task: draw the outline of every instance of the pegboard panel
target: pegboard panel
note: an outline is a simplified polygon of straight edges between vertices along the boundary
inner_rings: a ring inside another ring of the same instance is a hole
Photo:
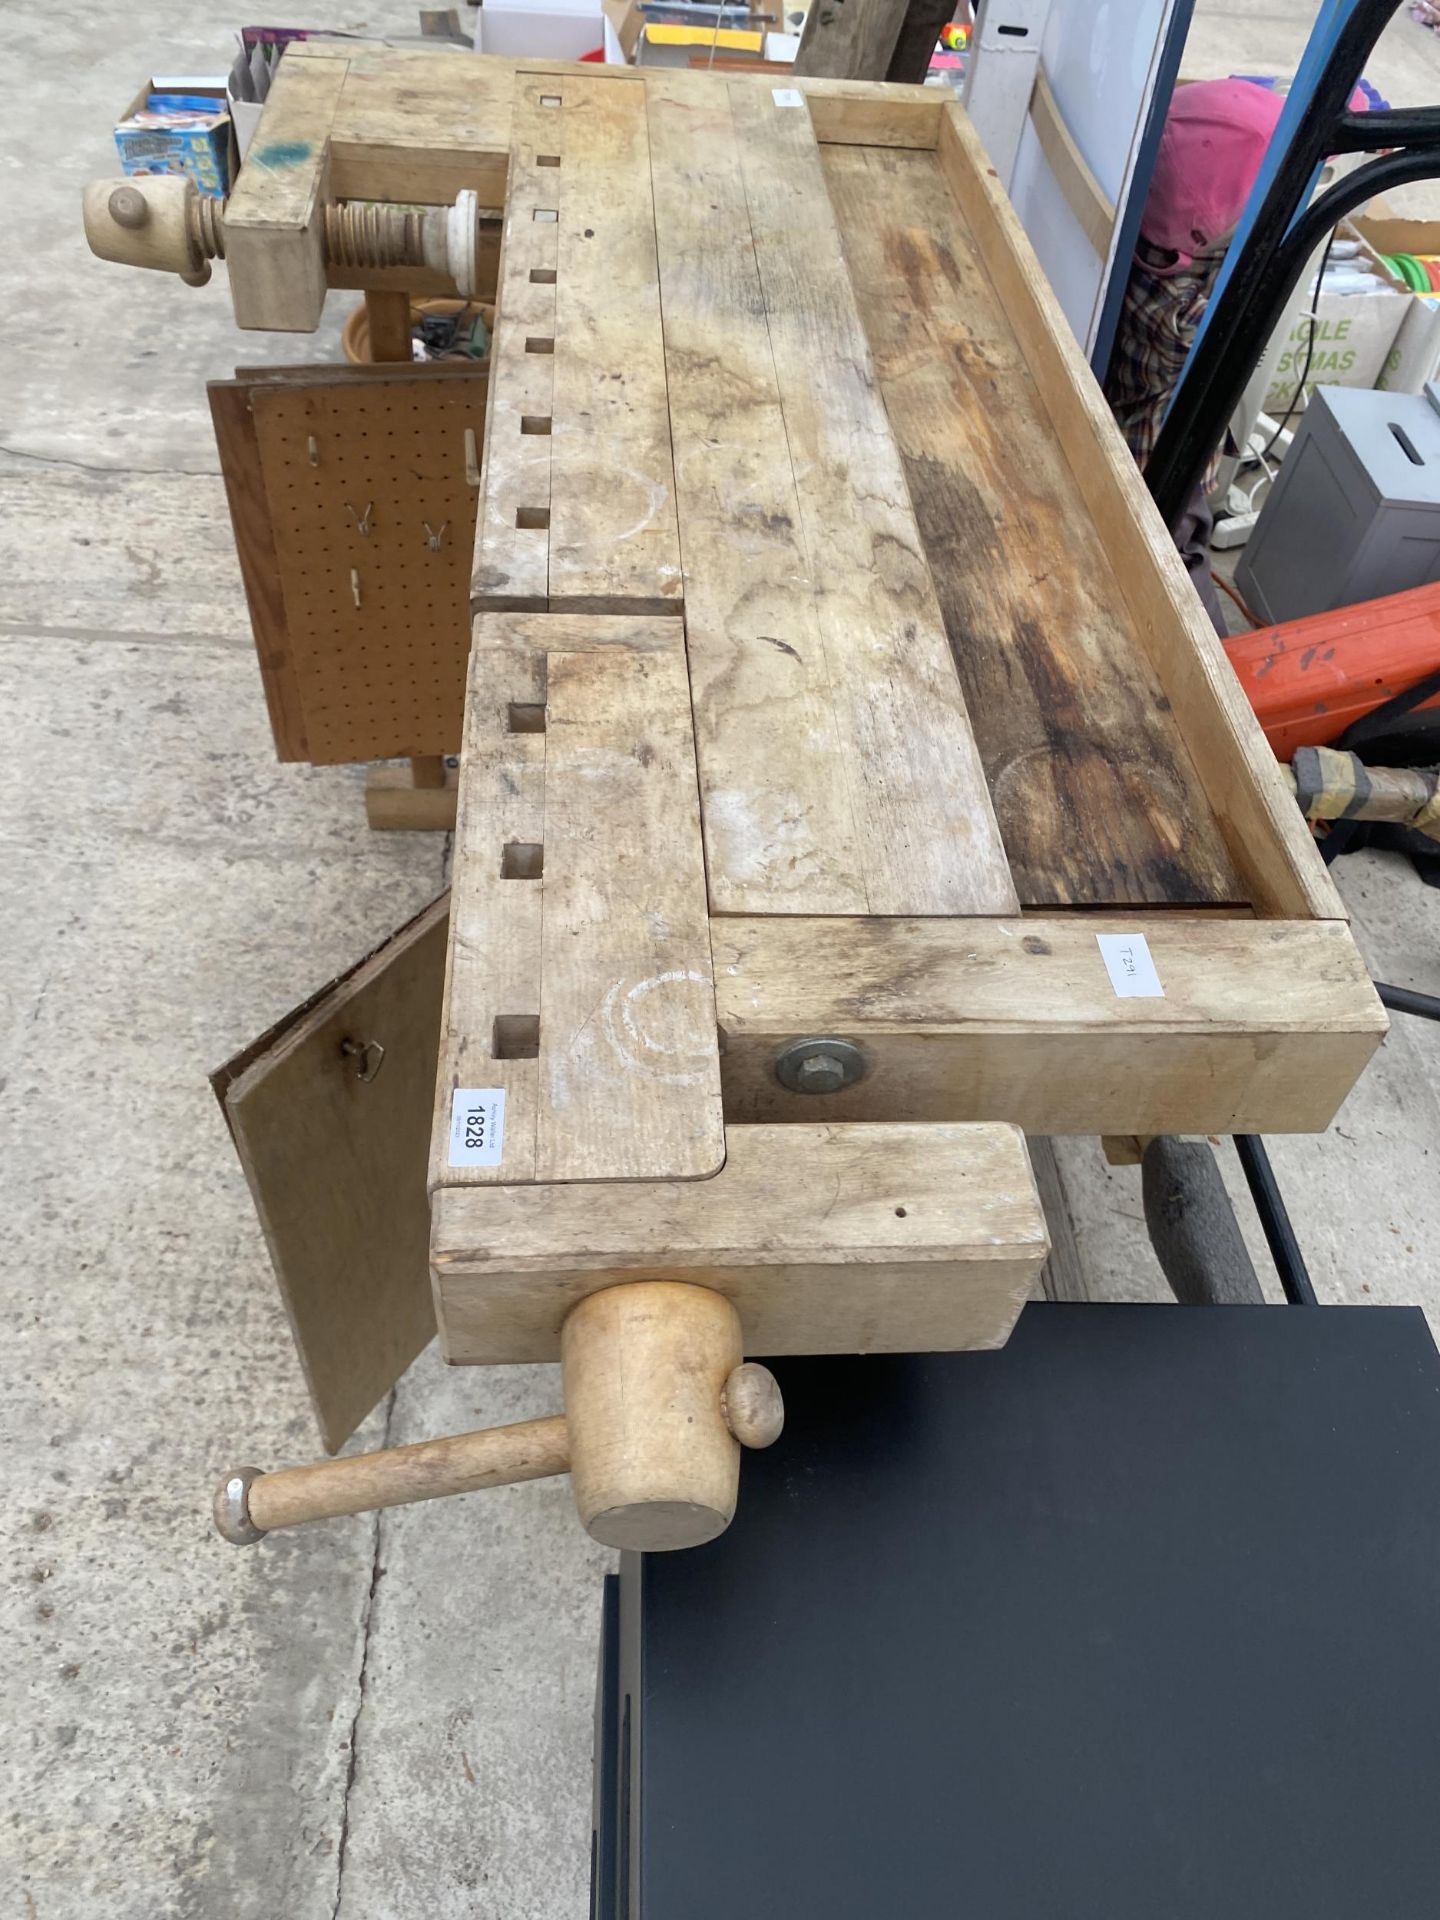
[[[465,669],[469,650],[469,580],[486,404],[486,375],[424,383],[402,373],[394,379],[254,391],[252,406],[283,598],[291,658],[303,712],[308,759],[322,764],[458,751],[462,729]]]

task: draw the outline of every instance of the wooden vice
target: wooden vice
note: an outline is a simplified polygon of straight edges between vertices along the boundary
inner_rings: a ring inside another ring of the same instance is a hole
[[[767,1447],[779,1436],[784,1416],[778,1389],[770,1370],[742,1360],[740,1317],[729,1300],[706,1287],[654,1281],[613,1287],[584,1298],[567,1314],[562,1334],[565,1414],[269,1474],[246,1468],[225,1477],[214,1498],[217,1530],[234,1544],[251,1544],[278,1527],[570,1472],[581,1521],[596,1540],[617,1548],[656,1550],[696,1546],[724,1531],[736,1508],[740,1446]]]
[[[733,1509],[738,1448],[779,1423],[740,1356],[998,1346],[1034,1284],[1047,1244],[1023,1135],[1292,1132],[1326,1127],[1386,1029],[1338,896],[1063,317],[962,111],[929,89],[399,53],[312,41],[288,51],[225,220],[225,251],[242,325],[314,327],[331,269],[326,208],[375,197],[443,209],[463,190],[498,212],[477,238],[497,300],[464,629],[443,662],[445,744],[460,746],[453,896],[284,1043],[285,1094],[261,1125],[253,1055],[227,1095],[330,1445],[338,1445],[435,1329],[455,1364],[562,1360],[565,1417],[277,1475],[232,1475],[220,1507],[229,1534],[570,1468],[582,1517],[599,1539],[661,1547],[709,1537]],[[346,1205],[306,1206],[285,1132],[309,1101],[362,1174],[326,1164]],[[296,669],[314,742],[340,759],[349,644]],[[297,412],[286,428],[290,478],[317,433],[321,466],[298,480],[326,504],[323,436]],[[349,635],[348,571],[305,644]],[[287,694],[285,635],[265,656],[272,700]],[[442,672],[400,662],[407,704]],[[406,445],[418,477],[433,433]]]

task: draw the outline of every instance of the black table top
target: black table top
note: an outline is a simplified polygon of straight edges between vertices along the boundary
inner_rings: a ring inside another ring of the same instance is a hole
[[[687,1553],[625,1558],[618,1686],[630,1696],[638,1823],[624,1851],[647,1920],[1290,1920],[1391,1920],[1440,1914],[1440,1359],[1418,1310],[1089,1306],[1030,1307],[1000,1354],[778,1361],[788,1427],[769,1454],[745,1456],[738,1519],[720,1541]]]

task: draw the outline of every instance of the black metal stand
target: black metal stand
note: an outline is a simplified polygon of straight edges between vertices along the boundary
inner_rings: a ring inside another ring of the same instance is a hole
[[[1314,1306],[1319,1303],[1262,1139],[1258,1136],[1236,1135],[1234,1142],[1287,1302],[1292,1305]]]
[[[1211,312],[1145,470],[1146,482],[1168,526],[1175,526],[1233,414],[1256,363],[1315,247],[1345,214],[1384,190],[1440,174],[1440,108],[1406,109],[1352,115],[1347,104],[1369,54],[1402,0],[1362,0],[1337,36],[1304,121],[1289,148]],[[1333,153],[1377,152],[1394,148],[1336,183],[1309,207],[1299,211],[1318,168]]]
[[[1440,1019],[1440,997],[1414,990],[1376,982],[1376,990],[1383,1004],[1389,1009],[1432,1020]]]

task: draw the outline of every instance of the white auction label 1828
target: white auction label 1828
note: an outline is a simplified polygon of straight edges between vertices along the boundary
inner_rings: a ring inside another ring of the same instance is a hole
[[[496,1166],[500,1165],[503,1148],[505,1101],[505,1089],[461,1089],[453,1091],[448,1160],[450,1166]]]

